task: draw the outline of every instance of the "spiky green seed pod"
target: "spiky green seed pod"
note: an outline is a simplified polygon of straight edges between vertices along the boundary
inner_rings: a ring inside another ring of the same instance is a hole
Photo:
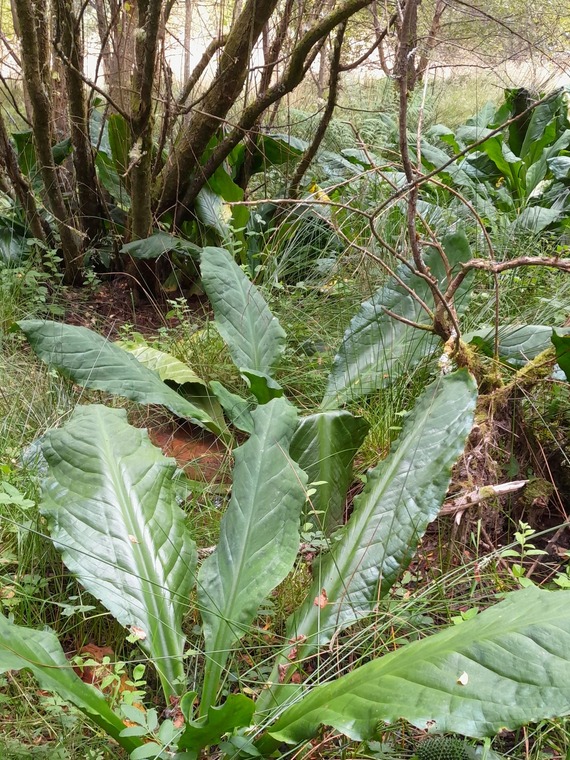
[[[430,737],[421,742],[416,749],[416,754],[419,760],[469,760],[466,743],[461,739],[450,737]]]

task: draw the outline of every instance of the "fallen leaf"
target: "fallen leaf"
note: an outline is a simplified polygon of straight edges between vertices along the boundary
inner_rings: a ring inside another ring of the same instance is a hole
[[[318,606],[322,609],[328,605],[328,599],[327,594],[325,589],[323,588],[321,591],[320,595],[317,596],[314,601],[314,606]]]

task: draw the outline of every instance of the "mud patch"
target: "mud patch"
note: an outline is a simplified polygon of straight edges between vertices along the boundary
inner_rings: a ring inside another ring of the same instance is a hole
[[[230,468],[230,457],[225,446],[215,437],[206,433],[197,433],[195,428],[184,425],[163,425],[163,426],[149,430],[149,437],[153,444],[161,448],[166,455],[174,458],[190,479],[206,483],[212,482],[223,483],[229,482]]]

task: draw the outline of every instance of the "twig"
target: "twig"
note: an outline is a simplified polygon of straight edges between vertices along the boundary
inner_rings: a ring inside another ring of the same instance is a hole
[[[483,486],[467,493],[464,493],[444,503],[440,510],[439,515],[451,515],[464,511],[470,507],[492,498],[499,497],[522,490],[528,484],[528,480],[521,480],[500,484]]]

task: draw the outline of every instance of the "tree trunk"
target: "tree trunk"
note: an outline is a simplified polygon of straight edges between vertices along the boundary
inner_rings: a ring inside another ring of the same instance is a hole
[[[73,155],[73,160],[80,212],[82,229],[91,241],[104,233],[104,222],[106,215],[99,189],[89,131],[88,109],[85,94],[84,84],[81,75],[83,71],[83,51],[80,35],[80,24],[73,11],[71,0],[57,0],[56,8],[59,42],[64,63],[65,79]]]
[[[33,193],[19,167],[17,157],[8,136],[1,112],[0,113],[0,163],[4,168],[17,199],[22,207],[28,227],[35,238],[45,243],[46,237],[41,218],[38,213]]]
[[[230,31],[220,59],[217,75],[200,107],[200,111],[195,111],[187,126],[183,127],[181,134],[160,176],[154,192],[154,199],[158,206],[158,212],[162,213],[176,208],[180,197],[183,197],[192,173],[198,165],[199,160],[211,137],[216,131],[241,92],[247,74],[250,53],[262,30],[277,4],[278,0],[247,0],[243,10]]]
[[[81,250],[78,233],[73,226],[73,220],[66,206],[52,152],[53,137],[50,89],[49,51],[47,41],[48,20],[43,2],[37,2],[32,6],[31,0],[14,0],[20,29],[23,71],[27,84],[32,114],[32,127],[35,147],[45,191],[48,206],[56,220],[61,242],[64,264],[64,281],[69,284],[75,281],[79,273],[81,257]]]
[[[191,38],[192,24],[193,0],[186,0],[185,5],[184,37],[184,51],[183,74],[183,81],[188,82],[191,72]]]
[[[105,81],[109,95],[113,101],[124,112],[129,112],[131,101],[131,77],[135,62],[135,39],[134,35],[137,15],[136,10],[136,0],[128,3],[123,3],[118,0],[95,0],[95,6],[97,18],[97,25],[101,46],[101,54],[103,65]]]
[[[426,71],[429,64],[430,56],[434,49],[437,43],[437,39],[441,26],[442,17],[448,5],[446,0],[437,0],[429,31],[427,37],[421,47],[421,52],[417,68],[417,82],[422,83]]]
[[[243,137],[244,133],[251,129],[262,114],[271,106],[299,85],[318,52],[321,40],[339,24],[352,16],[360,10],[370,4],[371,0],[346,0],[338,5],[324,18],[318,21],[305,32],[290,54],[286,71],[268,90],[243,110],[239,120],[230,133],[215,147],[207,161],[200,168],[200,172],[195,174],[186,182],[187,186],[184,202],[187,207],[191,207],[199,191],[206,181],[221,164]],[[176,201],[176,192],[173,199]]]
[[[302,157],[295,172],[291,183],[289,196],[294,199],[298,198],[299,192],[299,186],[305,173],[316,155],[333,115],[337,100],[338,92],[340,58],[346,26],[346,22],[340,26],[335,39],[330,59],[329,74],[329,89],[326,106],[321,119],[309,147]]]

